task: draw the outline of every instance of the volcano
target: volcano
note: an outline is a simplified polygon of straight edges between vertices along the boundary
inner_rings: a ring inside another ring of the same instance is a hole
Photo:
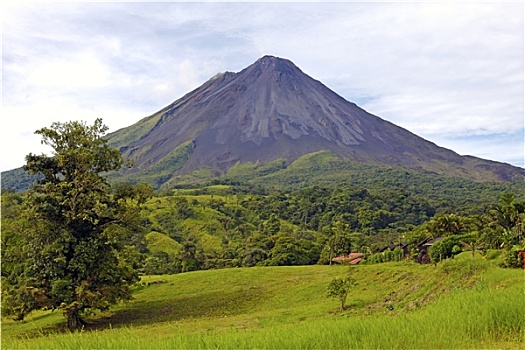
[[[201,86],[154,114],[130,126],[108,135],[109,144],[118,148],[127,158],[133,160],[135,166],[126,172],[157,177],[158,186],[173,176],[188,174],[200,169],[208,169],[220,175],[236,164],[250,162],[263,164],[281,158],[287,165],[300,157],[311,153],[326,150],[341,158],[374,164],[409,168],[453,176],[460,176],[477,180],[513,181],[524,178],[524,169],[505,164],[468,156],[461,156],[450,150],[438,146],[402,128],[369,113],[338,95],[320,82],[305,74],[289,60],[270,56],[264,56],[238,73],[227,72],[216,75]]]

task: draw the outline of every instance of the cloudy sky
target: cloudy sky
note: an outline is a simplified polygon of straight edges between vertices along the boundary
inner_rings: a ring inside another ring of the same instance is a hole
[[[460,153],[524,166],[524,5],[522,1],[497,3],[474,2],[462,3],[393,3],[389,2],[359,3],[346,2],[330,3],[303,2],[281,3],[212,2],[202,3],[91,2],[87,3],[3,1],[2,6],[2,98],[0,146],[2,171],[23,165],[25,154],[45,152],[35,131],[56,121],[83,120],[90,123],[100,116],[112,131],[127,126],[157,111],[203,83],[218,72],[241,70],[266,54],[290,59],[304,72],[368,111],[407,129],[437,144]]]

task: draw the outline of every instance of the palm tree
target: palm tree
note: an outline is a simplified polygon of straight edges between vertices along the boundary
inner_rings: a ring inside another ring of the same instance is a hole
[[[465,227],[463,218],[455,214],[443,214],[435,217],[432,222],[431,227],[433,231],[438,233],[437,237],[438,236],[446,236],[454,234],[460,234]]]
[[[461,243],[465,249],[470,251],[471,253],[471,258],[474,258],[475,252],[481,252],[484,246],[484,243],[471,240],[473,241],[465,242],[467,241],[462,241]]]
[[[502,245],[508,247],[514,244],[519,244],[521,241],[525,232],[525,202],[518,201],[513,193],[509,192],[502,195],[497,205],[496,205],[488,212],[487,217],[489,226],[500,229],[502,233]]]

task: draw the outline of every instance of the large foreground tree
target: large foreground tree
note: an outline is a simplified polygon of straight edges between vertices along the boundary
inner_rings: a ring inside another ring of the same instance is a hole
[[[146,186],[120,186],[112,192],[102,173],[119,169],[124,163],[119,151],[108,146],[107,141],[102,137],[108,128],[98,118],[92,126],[81,122],[54,123],[50,128],[41,129],[35,132],[42,136],[42,143],[52,147],[52,156],[28,154],[24,169],[31,174],[41,174],[41,178],[27,194],[24,204],[25,222],[18,233],[18,252],[12,255],[19,261],[8,261],[7,270],[2,272],[4,312],[13,314],[19,319],[23,319],[26,314],[35,309],[63,309],[69,329],[74,330],[85,325],[81,315],[93,310],[103,310],[120,301],[132,298],[130,286],[139,279],[129,260],[133,248],[131,244],[141,229],[139,210],[141,205],[148,197],[151,189]]]

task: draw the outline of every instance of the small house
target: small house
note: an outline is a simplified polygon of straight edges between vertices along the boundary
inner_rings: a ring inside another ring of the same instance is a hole
[[[415,259],[415,261],[420,263],[421,264],[427,264],[432,262],[428,253],[428,249],[435,243],[443,239],[442,237],[437,237],[439,238],[428,238],[418,244],[418,251],[419,251],[418,255]]]
[[[360,253],[351,253],[347,255],[343,255],[333,258],[332,257],[332,261],[337,263],[344,264],[348,264],[353,265],[357,264],[364,258],[364,254]]]

